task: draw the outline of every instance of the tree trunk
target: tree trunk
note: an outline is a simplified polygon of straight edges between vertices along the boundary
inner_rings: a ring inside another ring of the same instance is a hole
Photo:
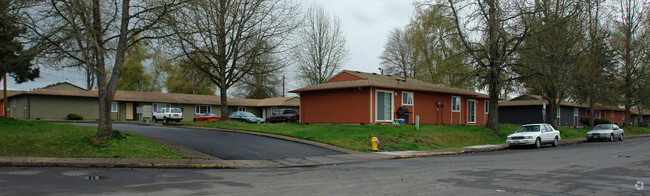
[[[228,120],[229,118],[229,113],[227,99],[227,89],[223,88],[220,88],[221,109],[221,119],[224,120]]]
[[[595,101],[593,97],[593,96],[589,98],[589,127],[594,127],[595,125],[594,119],[595,111]]]
[[[496,80],[499,78],[490,77],[488,78],[489,82],[489,108],[487,125],[486,126],[497,134],[501,134],[501,132],[498,126],[498,109],[499,93],[500,89],[499,88],[498,82]]]
[[[120,32],[117,48],[114,67],[110,79],[107,84],[107,76],[105,67],[103,34],[101,32],[101,18],[99,14],[93,14],[93,17],[96,43],[95,50],[100,51],[96,53],[97,78],[99,106],[99,125],[97,134],[95,140],[96,142],[111,137],[113,133],[111,118],[111,108],[116,90],[122,70],[124,61],[125,53],[128,47],[127,43],[128,37],[128,28],[130,17],[129,13],[130,5],[130,0],[122,0]],[[100,13],[99,4],[99,0],[93,0],[93,13]]]
[[[3,91],[3,108],[2,114],[3,112],[3,117],[8,118],[8,107],[7,90],[7,83],[8,75],[5,71],[5,73],[2,73],[2,75],[0,75],[1,78],[2,76],[4,86]]]
[[[639,120],[637,125],[635,126],[643,126],[643,107],[640,103],[638,108],[639,110]]]
[[[490,101],[488,118],[487,127],[492,130],[498,134],[502,134],[498,126],[498,101],[500,92],[499,75],[500,68],[501,64],[499,57],[498,50],[497,34],[498,22],[496,17],[497,15],[496,3],[495,0],[488,0],[487,3],[489,7],[488,14],[488,25],[489,57],[488,73],[489,71],[488,81],[489,101]]]

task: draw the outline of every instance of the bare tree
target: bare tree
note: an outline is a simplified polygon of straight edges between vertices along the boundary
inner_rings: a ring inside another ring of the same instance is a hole
[[[94,1],[72,0],[58,1],[52,0],[42,2],[26,13],[31,16],[30,29],[42,42],[42,47],[51,52],[48,53],[62,60],[69,59],[89,67],[97,78],[99,113],[99,126],[95,141],[100,141],[111,137],[113,132],[110,112],[117,85],[121,76],[126,52],[129,48],[143,40],[160,37],[159,35],[151,33],[151,30],[161,28],[160,20],[180,3],[173,0],[166,1],[156,0],[139,1],[133,4],[128,0]],[[107,67],[107,62],[114,64]]]
[[[617,54],[618,59],[620,59],[619,72],[619,76],[622,80],[620,87],[624,98],[623,102],[625,107],[625,123],[627,127],[632,121],[630,112],[632,107],[648,97],[640,97],[634,96],[640,94],[648,94],[646,93],[639,93],[639,91],[647,91],[648,87],[642,85],[642,80],[648,72],[648,67],[643,60],[649,55],[647,50],[648,46],[647,39],[649,32],[644,29],[650,28],[644,24],[644,19],[647,15],[648,9],[643,0],[617,0],[614,5],[613,18],[615,18],[613,22],[614,25],[611,43]]]
[[[385,73],[389,74],[398,75],[411,78],[415,76],[415,72],[413,58],[413,51],[407,42],[407,35],[402,29],[398,28],[394,28],[389,34],[387,38],[388,39],[384,46],[384,50],[380,56],[382,68]]]
[[[298,68],[298,77],[303,80],[305,85],[314,85],[325,82],[341,69],[347,58],[350,54],[347,48],[345,38],[341,28],[341,21],[336,17],[331,17],[322,6],[314,5],[308,9],[305,15],[302,28],[298,32],[298,42],[294,51],[294,55]]]
[[[256,69],[259,64],[253,63],[259,56],[271,54],[280,56],[290,47],[285,47],[287,38],[298,26],[296,20],[298,6],[283,0],[207,0],[203,1],[193,1],[186,7],[173,13],[169,20],[171,30],[176,35],[172,43],[180,49],[182,54],[194,65],[208,76],[208,79],[215,83],[220,90],[221,106],[221,115],[224,120],[229,116],[228,111],[227,90]]]
[[[501,133],[498,127],[498,105],[499,95],[504,85],[510,78],[503,75],[512,69],[510,68],[514,65],[513,61],[516,53],[523,42],[529,31],[527,21],[531,12],[522,2],[516,0],[510,1],[488,0],[483,1],[457,0],[447,0],[448,4],[452,11],[452,15],[455,26],[464,47],[473,60],[473,69],[482,83],[487,86],[489,97],[489,111],[487,124],[486,126],[497,133]]]
[[[451,11],[448,6],[440,5],[432,5],[420,3],[416,3],[413,17],[411,21],[407,26],[408,44],[412,49],[413,53],[413,62],[416,75],[415,78],[421,80],[433,83],[446,85],[466,89],[474,89],[477,85],[477,80],[467,64],[471,63],[469,56],[464,50],[458,34],[456,30],[454,20],[450,17]]]

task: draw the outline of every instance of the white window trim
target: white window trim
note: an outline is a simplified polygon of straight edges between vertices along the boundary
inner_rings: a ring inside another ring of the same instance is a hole
[[[489,100],[485,100],[484,105],[485,114],[489,114]]]
[[[406,105],[410,106],[414,105],[414,92],[403,91],[402,94],[402,105]],[[404,95],[406,94],[410,94],[411,101],[410,105],[409,103],[405,103]]]
[[[579,109],[578,108],[574,108],[574,117],[580,116],[579,115]]]
[[[468,108],[467,115],[467,121],[468,125],[470,123],[476,123],[476,109],[477,101],[473,99],[468,99],[467,102],[467,110]],[[471,120],[469,114],[470,116],[470,110],[469,112],[470,106],[470,102],[473,102],[474,107],[472,108],[474,108],[473,113],[473,121],[469,121]]]
[[[395,98],[392,96],[394,92],[393,91],[381,90],[376,90],[375,93],[375,105],[374,103],[375,111],[375,121],[378,122],[393,122],[394,118],[394,104]],[[390,119],[388,120],[378,120],[377,98],[378,96],[376,95],[380,92],[385,93],[389,93],[391,98],[391,102],[390,107],[391,105]]]
[[[462,108],[461,106],[463,105],[460,103],[462,100],[460,97],[461,96],[453,96],[451,97],[452,101],[451,99],[452,107],[451,105],[452,112],[461,112]],[[458,109],[456,110],[454,110],[454,99],[457,98],[458,98],[458,101],[456,102],[458,105]]]
[[[207,107],[207,109],[206,113],[212,113],[212,110],[211,105],[195,105],[195,114],[202,114],[198,111],[198,107],[202,107],[203,106]]]
[[[111,112],[116,113],[114,112],[118,112],[119,108],[118,110],[119,106],[118,103],[115,101],[113,101],[111,105]]]

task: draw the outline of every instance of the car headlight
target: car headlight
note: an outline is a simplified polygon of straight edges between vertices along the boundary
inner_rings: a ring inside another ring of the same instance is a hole
[[[533,139],[533,137],[531,136],[526,136],[523,138],[528,139]]]

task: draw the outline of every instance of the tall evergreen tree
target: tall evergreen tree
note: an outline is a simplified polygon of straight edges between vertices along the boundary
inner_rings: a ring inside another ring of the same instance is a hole
[[[34,56],[33,52],[24,49],[23,44],[18,39],[25,29],[19,26],[18,23],[20,19],[18,13],[13,6],[19,3],[12,0],[0,0],[0,79],[4,80],[3,97],[3,116],[7,116],[7,99],[6,84],[9,76],[14,78],[16,83],[22,83],[35,78],[39,76],[39,67],[34,67],[31,61],[33,60]]]

